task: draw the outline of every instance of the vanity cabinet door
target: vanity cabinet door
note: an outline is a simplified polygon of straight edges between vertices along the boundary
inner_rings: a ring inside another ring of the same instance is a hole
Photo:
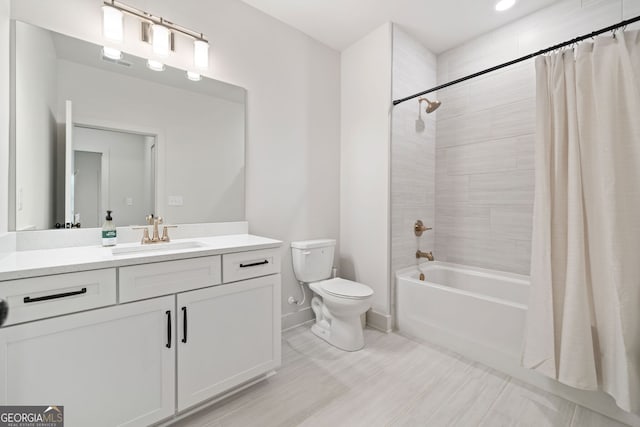
[[[249,280],[177,294],[178,336],[178,410],[182,411],[204,400],[220,394],[253,378],[273,370],[280,365],[281,355],[280,328],[280,275],[276,274]]]
[[[173,415],[175,407],[175,296],[169,296],[134,303],[89,311],[0,329],[0,404],[19,405],[64,405],[65,426],[145,426]]]

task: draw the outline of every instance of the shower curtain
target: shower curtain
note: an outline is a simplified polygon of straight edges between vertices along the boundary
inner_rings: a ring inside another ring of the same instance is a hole
[[[534,221],[532,238],[531,293],[522,361],[523,365],[573,387],[589,390],[601,390],[611,395],[623,410],[640,413],[640,31],[633,31],[600,38],[567,51],[536,58],[537,107]]]

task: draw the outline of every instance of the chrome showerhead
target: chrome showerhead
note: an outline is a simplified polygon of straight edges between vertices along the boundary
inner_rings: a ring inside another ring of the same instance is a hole
[[[419,98],[419,102],[421,105],[422,101],[426,101],[427,102],[427,106],[425,109],[426,113],[429,114],[431,113],[440,107],[441,103],[441,102],[436,100],[434,101],[430,101],[429,99],[425,98]]]

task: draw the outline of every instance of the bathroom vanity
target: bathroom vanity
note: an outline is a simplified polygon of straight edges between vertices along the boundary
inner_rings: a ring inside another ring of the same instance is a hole
[[[142,246],[136,242],[109,248],[90,246],[14,251],[0,258],[0,296],[9,303],[9,317],[0,331],[0,405],[63,405],[67,426],[144,426],[167,420],[266,377],[281,364],[280,325],[280,241],[245,234],[237,234],[174,241],[167,245]]]

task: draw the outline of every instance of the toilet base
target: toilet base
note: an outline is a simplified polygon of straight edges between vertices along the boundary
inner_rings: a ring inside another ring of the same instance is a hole
[[[311,329],[313,333],[335,347],[347,351],[358,351],[364,347],[364,338],[362,325],[359,316],[351,319],[343,319],[334,317],[331,321],[331,326],[328,327],[323,324],[318,322],[312,325]]]

